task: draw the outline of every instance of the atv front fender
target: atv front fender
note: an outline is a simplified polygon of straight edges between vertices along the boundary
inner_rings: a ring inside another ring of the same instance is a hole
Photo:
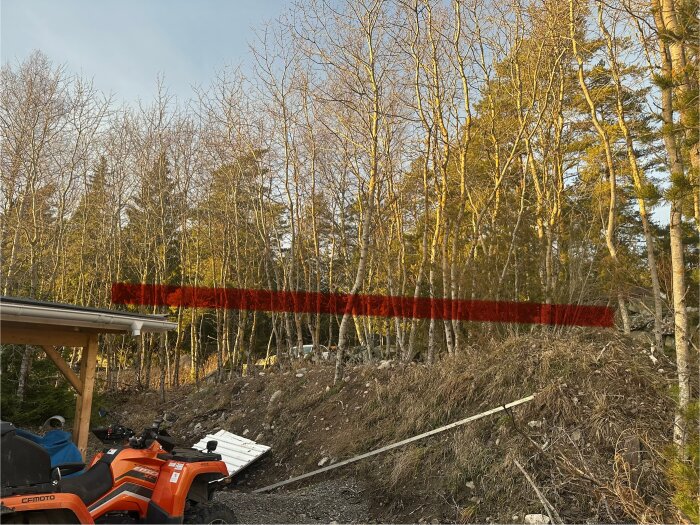
[[[202,476],[206,480],[226,477],[229,475],[225,465],[222,461],[186,462],[180,462],[176,460],[169,460],[161,469],[148,509],[146,521],[152,523],[177,522],[181,523],[184,515],[185,506],[190,490],[198,477]],[[202,498],[202,488],[195,484],[195,498],[198,500]]]

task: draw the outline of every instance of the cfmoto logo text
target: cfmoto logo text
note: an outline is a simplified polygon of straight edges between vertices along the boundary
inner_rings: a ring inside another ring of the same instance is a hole
[[[21,502],[24,503],[28,503],[39,502],[55,500],[55,496],[53,495],[45,495],[47,496],[42,496],[32,497],[22,498]]]

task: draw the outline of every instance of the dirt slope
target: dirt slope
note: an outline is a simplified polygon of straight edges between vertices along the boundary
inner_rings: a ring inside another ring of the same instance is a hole
[[[526,513],[545,513],[542,503],[512,460],[517,459],[566,522],[625,522],[641,520],[675,521],[664,479],[662,453],[671,438],[673,366],[665,355],[648,356],[648,349],[610,332],[573,331],[565,335],[530,336],[514,338],[467,351],[430,367],[419,364],[378,363],[350,368],[343,384],[332,385],[333,369],[328,365],[294,364],[292,370],[268,371],[263,374],[169,392],[164,406],[155,393],[119,395],[111,401],[133,427],[144,424],[162,409],[181,415],[170,432],[191,445],[207,432],[223,428],[272,446],[271,453],[239,478],[236,490],[247,491],[388,444],[536,392],[536,401],[514,409],[510,415],[502,413],[395,451],[289,487],[268,501],[290,502],[289,496],[304,499],[304,487],[352,476],[371,519],[383,521],[521,522]],[[288,502],[267,508],[282,521],[315,521],[311,513],[287,513]],[[335,521],[365,520],[360,511]],[[334,516],[320,513],[318,520],[331,521]],[[354,494],[347,503],[354,506]],[[248,500],[254,508],[258,500]]]

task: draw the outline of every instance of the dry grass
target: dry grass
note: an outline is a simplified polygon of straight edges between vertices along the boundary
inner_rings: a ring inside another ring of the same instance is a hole
[[[342,459],[394,442],[536,392],[536,400],[514,409],[511,414],[501,413],[366,461],[327,476],[356,473],[367,485],[375,517],[387,521],[415,522],[422,516],[457,522],[514,521],[513,515],[545,512],[540,501],[512,460],[517,459],[566,522],[677,521],[664,473],[665,464],[660,452],[670,443],[673,406],[671,364],[662,355],[656,367],[635,342],[609,332],[571,331],[564,334],[542,334],[514,337],[473,348],[433,365],[400,365],[388,371],[371,366],[350,367],[348,381],[333,387],[331,366],[294,365],[309,368],[300,379],[293,370],[206,386],[197,392],[191,387],[169,396],[180,400],[168,407],[183,414],[174,433],[193,438],[192,426],[199,421],[207,431],[220,427],[255,438],[259,433],[274,452],[251,472],[246,484],[259,486],[313,470],[322,457]],[[154,396],[139,409],[140,417],[159,406]],[[277,389],[283,392],[278,403],[269,405],[269,398]]]
[[[596,520],[610,522],[674,520],[659,452],[670,442],[673,400],[670,394],[671,376],[660,373],[647,356],[625,338],[575,332],[560,337],[516,337],[445,360],[433,367],[410,367],[394,375],[365,409],[366,431],[377,442],[392,442],[536,392],[536,401],[514,409],[511,416],[500,414],[478,421],[448,436],[433,439],[421,445],[420,466],[415,465],[416,450],[412,447],[385,459],[382,470],[369,467],[364,470],[388,501],[408,504],[432,497],[437,492],[464,511],[470,520],[494,519],[509,522],[513,515],[543,511],[539,500],[512,462],[517,457],[566,521]],[[624,450],[629,443],[640,445],[633,451]],[[347,455],[359,450],[349,445]]]

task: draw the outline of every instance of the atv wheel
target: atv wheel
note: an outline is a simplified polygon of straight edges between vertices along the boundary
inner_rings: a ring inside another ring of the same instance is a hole
[[[235,515],[231,509],[223,503],[215,501],[210,501],[193,505],[185,512],[184,519],[184,523],[195,524],[234,524],[238,522]]]

